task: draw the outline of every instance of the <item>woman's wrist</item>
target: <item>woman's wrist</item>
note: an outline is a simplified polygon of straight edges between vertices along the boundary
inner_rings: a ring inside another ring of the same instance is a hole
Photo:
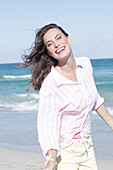
[[[55,166],[56,168],[57,164],[57,163],[55,159],[50,155],[49,156],[46,162],[44,163],[47,164],[51,164]]]
[[[49,157],[51,157],[56,160],[57,154],[57,150],[55,149],[50,149],[47,154],[49,159]]]

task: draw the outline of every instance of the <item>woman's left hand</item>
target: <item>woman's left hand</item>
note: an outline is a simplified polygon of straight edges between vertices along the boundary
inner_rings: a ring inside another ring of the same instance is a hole
[[[56,166],[55,162],[51,162],[47,164],[47,166],[43,169],[46,170],[56,170]]]

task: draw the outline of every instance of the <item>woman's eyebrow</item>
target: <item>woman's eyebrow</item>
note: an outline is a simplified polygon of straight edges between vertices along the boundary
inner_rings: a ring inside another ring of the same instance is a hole
[[[55,38],[58,38],[56,37],[60,35],[60,34],[60,33],[56,35]]]
[[[52,41],[53,40],[49,40],[44,44],[46,44]]]
[[[49,40],[44,44],[46,44],[52,41],[53,40]],[[58,38],[56,37],[60,35],[60,34],[60,33],[56,35],[55,38]]]

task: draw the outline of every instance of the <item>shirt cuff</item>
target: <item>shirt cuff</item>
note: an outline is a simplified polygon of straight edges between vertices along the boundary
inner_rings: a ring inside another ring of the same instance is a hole
[[[95,104],[94,109],[95,110],[101,106],[104,102],[104,98],[99,95],[99,92],[98,95],[97,100]]]

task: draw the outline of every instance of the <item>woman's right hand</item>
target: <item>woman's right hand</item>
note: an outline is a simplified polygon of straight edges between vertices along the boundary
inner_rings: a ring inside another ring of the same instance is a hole
[[[47,164],[47,166],[43,169],[46,170],[56,170],[56,166],[55,162],[52,161]]]
[[[47,163],[46,167],[42,170],[56,170],[57,162],[55,161],[57,156],[57,150],[53,149],[52,149],[48,151],[48,160],[46,161]]]

